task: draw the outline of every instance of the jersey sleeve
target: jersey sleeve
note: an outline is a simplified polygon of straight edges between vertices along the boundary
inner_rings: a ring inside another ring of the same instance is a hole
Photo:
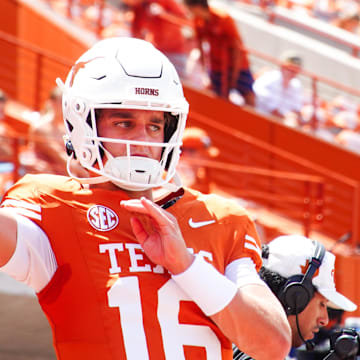
[[[46,235],[39,226],[24,216],[15,215],[17,226],[17,243],[14,253],[8,262],[0,270],[12,277],[16,280],[29,286],[37,292],[41,291],[48,283],[51,279],[57,268],[56,260],[48,239]]]
[[[243,258],[234,261],[227,266],[225,270],[225,276],[230,280],[236,284],[238,288],[242,287],[249,284],[256,284],[266,286],[264,282],[260,277],[256,269],[254,262],[249,258]]]
[[[249,258],[255,265],[258,272],[262,266],[261,247],[261,243],[253,221],[250,215],[236,200],[222,197],[213,194],[206,197],[200,197],[201,200],[205,199],[208,216],[213,216],[216,225],[209,235],[213,242],[214,248],[212,249],[218,267],[222,272],[231,262],[244,258]],[[195,209],[199,213],[202,209]],[[206,213],[201,217],[206,218]]]
[[[257,271],[259,271],[262,265],[261,248],[261,243],[256,230],[255,225],[250,216],[245,210],[240,210],[240,214],[232,215],[230,224],[229,225],[229,229],[230,233],[228,237],[230,239],[232,239],[232,244],[230,244],[230,248],[228,260],[227,262],[228,264],[236,260],[244,258],[248,258],[252,260],[255,265]]]
[[[38,192],[36,184],[32,176],[26,176],[6,192],[0,207],[14,214],[17,224],[17,245],[14,253],[9,262],[0,270],[5,272],[17,280],[29,286],[38,292],[44,288],[51,279],[57,268],[57,263],[48,238],[42,227],[42,205],[44,201]]]

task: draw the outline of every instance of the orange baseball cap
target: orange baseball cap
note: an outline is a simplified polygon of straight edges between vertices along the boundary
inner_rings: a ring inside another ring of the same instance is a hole
[[[182,150],[189,149],[200,151],[205,151],[209,157],[216,157],[219,153],[219,149],[213,146],[212,145],[211,139],[205,130],[197,127],[189,127],[185,129],[183,135],[183,141]]]

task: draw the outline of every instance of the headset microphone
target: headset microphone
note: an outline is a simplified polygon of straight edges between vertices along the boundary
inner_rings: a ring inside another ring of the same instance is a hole
[[[307,351],[311,351],[314,350],[315,346],[315,343],[311,340],[309,340],[305,342],[306,348]]]
[[[305,344],[307,352],[308,351],[312,351],[315,347],[315,343],[313,341],[309,340],[305,340],[303,336],[302,335],[299,325],[298,318],[298,313],[296,310],[296,315],[295,313],[296,319],[297,331],[301,339]],[[295,299],[295,305],[297,311],[297,306],[296,301]]]

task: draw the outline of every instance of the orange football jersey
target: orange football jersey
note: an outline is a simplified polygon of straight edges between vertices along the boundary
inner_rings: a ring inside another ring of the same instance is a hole
[[[219,360],[232,359],[232,344],[200,309],[176,284],[166,269],[151,262],[135,240],[129,221],[130,213],[119,206],[120,201],[128,198],[124,192],[99,189],[86,189],[76,181],[66,177],[51,175],[27,175],[6,193],[4,206],[16,207],[18,212],[36,222],[47,233],[59,267],[50,282],[38,295],[39,301],[52,327],[55,347],[58,359],[65,360],[119,360],[206,359]],[[231,201],[212,195],[203,195],[194,191],[186,190],[183,196],[166,210],[177,217],[183,236],[190,251],[200,254],[223,274],[228,263],[243,257],[251,257],[257,266],[261,267],[260,244],[253,224],[244,210]]]

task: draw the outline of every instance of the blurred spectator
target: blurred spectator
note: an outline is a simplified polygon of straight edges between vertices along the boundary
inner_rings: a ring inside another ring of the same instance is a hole
[[[88,23],[89,27],[100,24],[102,28],[109,26],[112,22],[117,22],[119,14],[109,7],[108,6],[100,7],[100,2],[98,3],[95,2],[87,5],[83,11],[83,16],[84,20]],[[101,16],[101,19],[98,18]]]
[[[280,69],[267,71],[263,73],[255,80],[254,89],[256,96],[256,107],[261,113],[270,114],[283,118],[284,122],[290,125],[298,125],[302,123],[301,112],[304,103],[303,88],[301,83],[297,76],[302,66],[302,59],[295,51],[285,51],[280,58]]]
[[[355,34],[359,32],[360,21],[360,17],[359,10],[355,9],[348,12],[344,12],[340,13],[338,18],[333,21],[332,24],[344,30],[351,32]]]
[[[358,105],[347,97],[343,95],[339,95],[334,98],[328,105],[328,115],[333,126],[337,128],[338,132],[343,129],[356,130],[360,129],[359,109],[360,110]]]
[[[337,5],[338,15],[340,17],[346,17],[356,12],[359,13],[360,7],[359,0],[338,0],[336,1]]]
[[[334,138],[338,131],[333,125],[330,120],[328,112],[328,103],[320,98],[317,98],[314,115],[314,105],[312,101],[306,101],[301,111],[302,121],[302,129],[322,139],[330,142],[334,141]]]
[[[62,112],[62,94],[59,88],[56,87],[50,91],[49,97],[40,113],[40,117],[30,130],[30,138],[31,142],[30,149],[22,155],[22,162],[25,166],[28,172],[45,172],[62,175],[67,175],[66,167],[67,159],[63,137],[64,133],[64,126]],[[83,174],[84,172],[80,166],[76,166],[71,168],[75,174]]]
[[[337,134],[335,138],[335,141],[342,146],[343,146],[347,149],[359,154],[360,154],[360,133],[352,130],[344,129]]]
[[[197,127],[189,127],[184,130],[181,157],[177,169],[184,185],[184,186],[192,188],[204,193],[209,193],[211,190],[211,181],[209,175],[209,169],[206,165],[201,163],[201,160],[211,160],[216,158],[219,154],[219,150],[213,146],[210,138],[206,131]]]
[[[263,2],[256,1],[252,1],[252,3],[262,4],[266,6],[274,5],[286,8],[292,11],[312,16],[320,20],[325,21],[333,25],[354,33],[359,33],[360,9],[359,0],[263,0]],[[248,2],[251,0],[238,0],[244,2]]]
[[[105,38],[119,36],[127,37],[131,36],[131,23],[133,15],[128,6],[121,1],[113,4],[105,1],[102,7],[100,2],[96,2],[86,7],[83,12],[82,17],[85,22],[86,27],[94,31],[100,31],[101,38]]]
[[[0,156],[0,161],[7,161],[11,158],[12,150],[10,144],[6,139],[7,131],[5,120],[5,108],[7,100],[7,96],[4,91],[0,89],[0,137],[1,141]]]
[[[231,16],[224,11],[208,5],[208,0],[183,0],[194,17],[202,64],[209,71],[209,75],[211,82],[211,89],[219,96],[228,98],[232,91],[237,91],[242,97],[245,103],[250,105],[254,105],[253,78],[250,69],[247,54],[244,48],[242,40],[236,25]]]
[[[329,22],[333,21],[337,17],[338,13],[337,6],[337,0],[314,0],[313,2],[312,11],[312,15],[317,18],[324,21]]]
[[[6,116],[5,109],[8,101],[8,97],[6,93],[0,88],[0,139],[1,143],[0,152],[0,163],[9,162],[14,162],[14,144],[16,141],[16,135],[14,131],[10,128],[6,120]]]
[[[3,120],[5,117],[5,106],[8,98],[4,91],[0,89],[0,120]]]
[[[13,172],[15,168],[14,165],[17,159],[16,158],[17,156],[16,151],[18,151],[18,142],[17,135],[8,125],[6,120],[6,116],[5,109],[8,101],[8,97],[6,93],[0,88],[0,140],[1,144],[0,151],[0,197],[17,179],[17,175]]]
[[[310,14],[312,6],[313,6],[313,0],[277,0],[276,3],[279,6],[285,7],[289,9],[293,10],[297,12],[300,12],[307,15]]]
[[[112,10],[111,15],[111,19],[108,24],[107,21],[103,21],[103,27],[101,33],[101,38],[120,37],[131,37],[132,35],[131,26],[134,16],[133,12],[131,7],[122,2],[117,3],[117,8]],[[106,5],[109,6],[109,4]]]
[[[23,154],[22,161],[26,166],[28,172],[47,172],[64,175],[66,174],[66,158],[64,150],[64,143],[62,138],[64,131],[61,104],[61,91],[56,87],[50,91],[49,97],[40,113],[39,120],[30,128],[30,138],[31,142],[29,151]]]
[[[175,0],[122,0],[133,12],[133,20],[131,26],[131,32],[133,37],[144,39],[151,42],[168,57],[175,66],[181,78],[186,78],[186,65],[188,56],[193,45],[193,31],[188,21],[186,9],[181,3]]]

